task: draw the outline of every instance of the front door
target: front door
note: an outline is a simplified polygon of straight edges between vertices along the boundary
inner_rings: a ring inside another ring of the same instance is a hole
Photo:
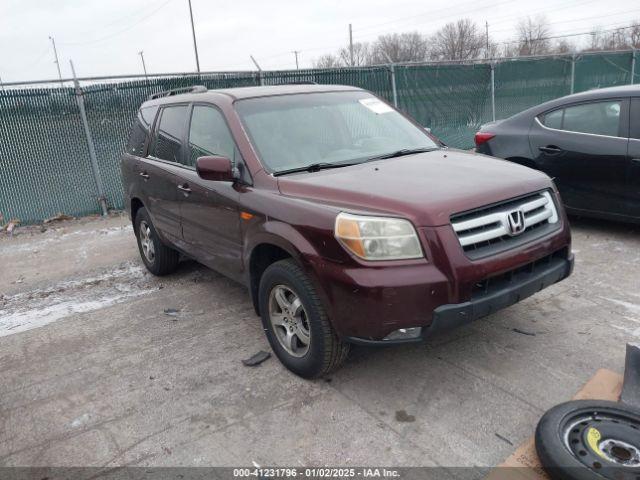
[[[628,100],[612,99],[602,101],[583,103],[559,108],[536,118],[530,131],[530,144],[538,168],[552,176],[558,187],[566,206],[576,211],[588,211],[624,215],[627,198],[626,182],[628,166],[627,148],[628,140],[625,130],[628,123],[624,120],[628,110]]]
[[[203,104],[195,104],[192,109],[187,139],[186,165],[181,176],[181,217],[184,242],[197,251],[196,255],[199,261],[228,276],[238,280],[242,279],[242,245],[238,205],[239,193],[236,183],[204,180],[200,178],[195,170],[196,159],[201,156],[218,155],[230,158],[236,166],[242,161],[222,113],[215,107]]]

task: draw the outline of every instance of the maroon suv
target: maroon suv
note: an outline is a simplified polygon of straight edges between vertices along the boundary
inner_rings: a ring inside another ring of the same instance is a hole
[[[335,368],[346,358],[350,344],[383,345],[418,341],[436,332],[459,326],[508,306],[570,275],[573,263],[568,223],[552,181],[544,174],[519,165],[468,152],[447,149],[412,120],[367,91],[347,86],[292,85],[214,90],[198,87],[156,94],[141,106],[121,165],[126,201],[143,261],[152,274],[165,275],[177,269],[180,252],[246,285],[274,352],[285,366],[302,377],[317,377]]]

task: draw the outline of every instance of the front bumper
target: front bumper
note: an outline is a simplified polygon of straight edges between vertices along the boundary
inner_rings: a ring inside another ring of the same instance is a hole
[[[522,267],[505,275],[488,280],[494,284],[481,285],[469,301],[455,304],[445,304],[434,309],[431,323],[422,329],[422,333],[419,337],[396,340],[374,340],[356,337],[348,337],[344,340],[357,344],[377,346],[419,342],[432,335],[453,329],[483,317],[514,304],[569,276],[573,270],[574,260],[573,254],[564,251],[560,251],[554,254]]]

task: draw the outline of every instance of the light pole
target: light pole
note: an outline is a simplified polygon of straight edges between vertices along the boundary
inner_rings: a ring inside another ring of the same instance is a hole
[[[56,47],[54,38],[52,36],[48,36],[52,44],[54,53],[55,59],[54,63],[56,64],[58,73],[59,79],[62,85],[62,78],[60,66]]]
[[[295,50],[291,52],[294,53],[295,57],[296,66],[296,70],[299,70],[298,55],[301,52],[296,50]]]
[[[197,72],[200,73],[200,68],[198,52],[197,45],[195,30],[194,25],[193,14],[192,9],[191,0],[188,0],[189,9],[191,24],[192,33],[194,48],[195,58],[196,62]]]
[[[142,50],[137,53],[140,55],[140,56],[142,64],[145,77],[146,80],[148,80],[147,71],[144,58],[144,53]]]

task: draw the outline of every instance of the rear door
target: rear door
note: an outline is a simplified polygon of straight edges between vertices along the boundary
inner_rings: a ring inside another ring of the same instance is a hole
[[[155,124],[154,134],[148,155],[139,162],[139,175],[142,179],[145,204],[152,218],[154,225],[161,235],[174,244],[179,244],[182,238],[180,219],[180,199],[177,188],[180,181],[174,172],[185,152],[184,135],[188,118],[189,108],[188,104],[162,106]]]
[[[630,137],[628,149],[629,157],[629,173],[627,178],[628,182],[629,198],[628,208],[630,216],[640,218],[640,98],[636,97],[631,99],[630,118]]]
[[[554,178],[565,204],[572,209],[625,215],[625,205],[628,196],[627,185],[628,160],[627,153],[628,137],[628,99],[608,99],[581,103],[557,108],[538,116],[534,121],[529,136],[531,148],[539,168]]]
[[[239,194],[238,185],[232,182],[225,182],[204,180],[199,177],[195,169],[197,157],[212,155],[220,155],[230,158],[241,172],[246,170],[240,165],[242,160],[223,115],[216,107],[208,104],[194,104],[191,112],[186,144],[185,165],[181,173],[181,217],[184,242],[193,249],[198,260],[216,270],[239,281],[242,277],[242,246],[238,205]]]

